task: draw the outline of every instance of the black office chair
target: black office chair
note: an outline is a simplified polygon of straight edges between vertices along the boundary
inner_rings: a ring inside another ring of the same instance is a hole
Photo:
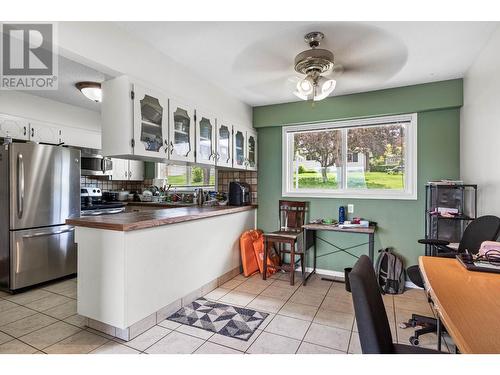
[[[451,243],[443,240],[431,239],[422,239],[417,241],[422,244],[429,245],[435,248],[434,255],[440,257],[454,258],[459,253],[463,253],[467,251],[472,254],[477,254],[482,242],[487,241],[493,241],[498,238],[500,231],[500,218],[490,215],[485,215],[474,220],[468,225],[463,234],[457,250],[447,246]],[[437,318],[425,316],[418,314],[412,314],[412,316],[408,321],[400,324],[400,328],[417,327],[422,327],[414,331],[416,332],[408,339],[412,345],[419,345],[419,337],[424,334],[437,332]],[[424,288],[424,284],[418,264],[407,268],[407,275],[412,282],[419,287]],[[440,349],[441,338],[438,336],[438,349]],[[447,332],[443,326],[442,332]]]
[[[429,349],[393,343],[391,331],[373,265],[368,256],[362,255],[356,263],[349,275],[351,289],[356,319],[362,351],[363,354],[439,354],[440,352]]]
[[[486,215],[473,220],[467,227],[462,235],[461,240],[457,250],[449,247],[450,243],[451,242],[437,239],[421,239],[417,242],[421,244],[428,245],[434,248],[433,254],[442,257],[455,257],[457,253],[463,253],[467,250],[470,254],[477,254],[482,242],[487,241],[493,241],[497,239],[500,231],[500,218],[492,215]]]

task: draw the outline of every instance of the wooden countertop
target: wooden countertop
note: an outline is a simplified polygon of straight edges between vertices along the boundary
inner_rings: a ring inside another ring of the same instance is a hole
[[[185,203],[165,202],[167,201],[159,202],[145,202],[135,201],[132,201],[128,202],[123,202],[127,206],[133,207],[134,206],[156,207],[163,208],[171,208],[192,207],[197,207],[197,205],[192,203]]]
[[[151,211],[134,212],[87,217],[83,217],[66,220],[66,224],[76,226],[119,231],[130,231],[183,222],[218,216],[256,209],[257,205],[251,205],[247,206],[226,206],[204,207],[181,207],[150,210]]]
[[[470,271],[466,270],[456,259],[422,256],[419,260],[419,266],[425,282],[426,288],[431,297],[438,312],[448,332],[462,353],[500,353],[500,300],[499,296],[500,288],[500,275],[498,274]]]

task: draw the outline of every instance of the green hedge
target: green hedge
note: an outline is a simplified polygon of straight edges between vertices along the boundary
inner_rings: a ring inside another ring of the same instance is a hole
[[[385,172],[389,169],[391,169],[395,167],[395,165],[371,165],[370,167],[370,171],[373,172]]]

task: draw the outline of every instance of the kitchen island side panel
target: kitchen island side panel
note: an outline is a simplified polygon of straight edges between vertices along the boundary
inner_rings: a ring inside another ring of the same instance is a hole
[[[125,258],[125,237],[124,232],[113,231],[81,227],[75,227],[75,241],[78,246],[77,270],[78,274],[77,285],[77,311],[79,315],[120,327],[125,321]]]
[[[153,313],[200,288],[206,284],[241,265],[239,246],[239,238],[244,231],[255,228],[256,210],[251,210],[221,216],[128,232],[125,232],[125,246],[126,250],[125,265],[126,284],[125,289],[126,317],[125,326],[130,326]]]

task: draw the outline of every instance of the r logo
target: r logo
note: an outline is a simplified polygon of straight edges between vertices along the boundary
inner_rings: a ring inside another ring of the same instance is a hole
[[[2,47],[3,64],[2,75],[53,75],[53,24],[3,24]]]
[[[56,90],[58,86],[58,66],[56,33],[58,24],[47,23],[1,23],[0,74],[0,90]]]

